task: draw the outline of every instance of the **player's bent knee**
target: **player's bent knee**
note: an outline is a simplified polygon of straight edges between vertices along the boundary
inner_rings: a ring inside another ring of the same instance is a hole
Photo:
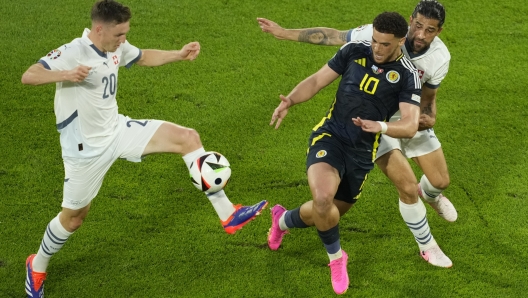
[[[404,202],[407,201],[413,201],[417,200],[418,196],[418,192],[417,188],[416,183],[406,183],[398,186],[398,190],[400,197]]]
[[[61,220],[61,225],[63,225],[64,229],[65,229],[69,232],[75,232],[82,224],[84,220],[85,216],[79,216],[77,217],[67,217],[63,220]]]
[[[320,215],[327,214],[330,210],[332,208],[333,204],[332,200],[333,200],[332,196],[328,195],[327,196],[323,195],[313,199],[313,208],[316,213]]]
[[[186,128],[184,131],[182,136],[180,136],[185,141],[182,145],[182,154],[185,154],[193,151],[201,147],[202,147],[200,137],[197,131],[191,128]]]
[[[437,178],[439,179],[429,179],[430,183],[433,187],[438,189],[443,190],[449,187],[450,183],[450,179],[449,175],[443,175],[439,177]],[[432,180],[434,181],[431,181]]]
[[[450,182],[449,178],[442,180],[441,183],[436,184],[432,184],[435,188],[445,190],[443,189],[447,189],[450,184]]]

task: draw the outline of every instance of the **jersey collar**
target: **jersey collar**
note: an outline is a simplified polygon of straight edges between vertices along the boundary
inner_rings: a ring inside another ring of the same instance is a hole
[[[86,28],[85,28],[83,32],[82,38],[99,56],[106,59],[107,58],[107,54],[106,53],[99,50],[88,37],[88,35],[90,32],[90,30]]]

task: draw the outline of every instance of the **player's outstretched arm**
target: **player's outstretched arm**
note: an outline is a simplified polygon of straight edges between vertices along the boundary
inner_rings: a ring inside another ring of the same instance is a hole
[[[288,112],[288,109],[292,106],[309,100],[322,89],[339,77],[339,75],[326,64],[317,72],[313,74],[301,82],[286,96],[280,95],[281,102],[274,112],[270,124],[271,126],[276,122],[275,129],[277,129]]]
[[[197,42],[192,42],[185,45],[179,50],[169,51],[148,49],[142,50],[142,55],[140,60],[136,63],[141,66],[149,66],[151,67],[158,66],[177,61],[187,60],[191,61],[197,58],[200,52],[200,44]]]
[[[418,127],[420,110],[418,106],[407,103],[400,103],[399,106],[402,117],[399,121],[389,122],[390,123],[361,119],[360,117],[352,118],[353,123],[357,126],[361,127],[363,131],[367,132],[376,133],[380,132],[394,138],[412,138],[416,134]]]
[[[28,68],[28,70],[22,75],[21,82],[28,85],[41,85],[46,84],[67,81],[76,82],[82,82],[89,74],[91,67],[80,65],[71,70],[64,70],[60,71],[56,70],[49,70],[44,67],[41,63],[36,63]]]
[[[431,89],[424,85],[422,87],[421,100],[420,105],[421,113],[419,121],[419,130],[425,130],[431,128],[435,125],[436,119],[437,108],[436,107],[436,99],[437,89]]]
[[[270,33],[278,39],[282,39],[302,42],[314,44],[339,46],[345,44],[347,40],[346,36],[349,30],[341,31],[337,30],[337,29],[321,27],[298,29],[285,29],[273,21],[263,18],[257,18],[259,25],[263,32]]]

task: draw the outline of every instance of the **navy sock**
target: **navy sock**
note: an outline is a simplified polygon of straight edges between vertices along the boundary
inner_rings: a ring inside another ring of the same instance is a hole
[[[340,249],[341,248],[340,243],[339,224],[326,231],[322,231],[318,230],[319,237],[320,237],[326,249],[328,254],[333,254],[337,253]]]
[[[300,216],[300,207],[297,208],[292,210],[286,211],[284,219],[287,227],[290,228],[307,228],[308,226],[302,220]]]

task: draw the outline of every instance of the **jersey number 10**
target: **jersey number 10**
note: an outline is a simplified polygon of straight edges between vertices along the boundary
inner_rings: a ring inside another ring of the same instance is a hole
[[[360,84],[360,90],[372,95],[375,93],[379,82],[379,79],[378,79],[374,77],[369,77],[368,74],[365,74]]]

